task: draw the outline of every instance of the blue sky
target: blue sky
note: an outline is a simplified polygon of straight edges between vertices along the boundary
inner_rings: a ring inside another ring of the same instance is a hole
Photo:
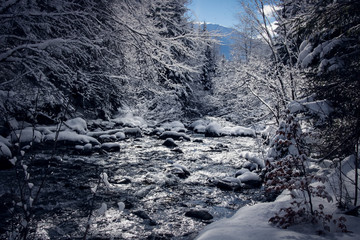
[[[214,23],[222,25],[226,27],[232,27],[238,23],[238,19],[236,15],[240,10],[241,6],[238,0],[192,0],[192,3],[188,7],[195,16],[191,18],[195,21],[206,22]]]

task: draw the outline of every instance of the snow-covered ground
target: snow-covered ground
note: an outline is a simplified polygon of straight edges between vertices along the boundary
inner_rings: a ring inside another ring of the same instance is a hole
[[[321,235],[317,234],[317,230],[321,229],[318,225],[314,225],[310,223],[305,223],[293,226],[287,229],[278,228],[267,221],[278,212],[281,208],[289,206],[291,198],[288,194],[284,193],[279,196],[275,202],[262,203],[258,203],[254,205],[241,208],[230,218],[225,218],[219,221],[213,223],[204,228],[196,239],[199,240],[237,240],[241,239],[245,240],[250,239],[268,239],[266,240],[279,239],[310,240],[315,239],[325,239],[352,240],[359,239],[360,233],[359,225],[360,221],[358,217],[349,216],[345,216],[347,220],[346,223],[348,230],[353,233],[332,232]]]

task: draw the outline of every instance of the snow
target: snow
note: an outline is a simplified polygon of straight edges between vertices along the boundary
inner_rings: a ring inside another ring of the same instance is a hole
[[[261,179],[256,173],[250,172],[245,172],[236,178],[240,180],[240,181],[244,183],[244,182],[253,181],[261,181]]]
[[[264,161],[259,157],[255,154],[247,151],[244,151],[239,154],[239,156],[244,158],[251,162],[255,163],[262,168],[266,167],[265,166]]]
[[[208,126],[207,126],[205,130],[207,135],[212,136],[216,136],[218,137],[222,135],[222,128],[219,123],[215,122],[210,123]]]
[[[297,113],[305,112],[307,111],[313,115],[318,116],[321,120],[325,120],[333,111],[333,109],[328,101],[326,100],[311,101],[309,102],[303,101],[299,100],[301,101],[293,101],[287,105],[288,108],[292,114]]]
[[[217,240],[222,239],[227,240],[250,239],[263,239],[272,240],[283,239],[306,240],[324,239],[345,240],[353,240],[358,239],[360,232],[359,228],[357,226],[359,221],[357,217],[347,216],[346,215],[348,228],[355,233],[351,234],[347,234],[337,232],[333,233],[329,233],[323,237],[316,234],[317,226],[310,223],[305,223],[290,227],[286,229],[277,228],[267,221],[276,214],[281,208],[288,207],[291,201],[292,201],[287,192],[285,192],[277,198],[275,202],[265,203],[258,203],[254,205],[241,208],[231,217],[222,219],[207,226],[203,229],[195,239],[200,240]]]
[[[238,136],[243,136],[256,137],[256,133],[255,130],[248,128],[240,126],[237,126],[233,127],[225,127],[222,129],[222,133],[223,135]]]
[[[33,128],[32,127],[28,127],[26,128],[21,130],[17,130],[11,134],[11,142],[15,143],[19,142],[20,143],[28,143],[32,142],[39,143],[42,141],[42,134],[37,130],[33,130]]]
[[[88,132],[87,125],[87,124],[85,120],[79,117],[77,118],[71,119],[64,122],[64,125],[70,129],[79,133],[80,134],[86,134],[87,130]]]
[[[124,126],[131,127],[139,127],[143,128],[147,127],[147,123],[143,118],[138,116],[134,116],[133,113],[127,113],[127,114],[120,116],[110,120],[110,121]]]
[[[101,131],[87,132],[86,136],[87,135],[93,137],[100,137],[102,135],[111,135],[115,134],[115,135],[120,132],[123,132],[123,129],[110,129],[112,130]]]
[[[167,122],[161,125],[161,128],[165,129],[167,131],[175,131],[177,132],[181,131],[185,131],[185,127],[184,124],[179,121],[173,121],[171,122]]]
[[[94,145],[100,145],[100,143],[95,138],[85,135],[78,134],[78,133],[67,130],[65,131],[61,131],[58,136],[57,141],[65,141],[71,143],[77,143],[84,144],[91,143]],[[49,134],[44,137],[44,141],[55,141],[56,135],[56,133],[52,133],[50,134]]]

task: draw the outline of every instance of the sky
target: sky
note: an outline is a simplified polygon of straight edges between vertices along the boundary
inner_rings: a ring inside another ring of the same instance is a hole
[[[238,19],[237,14],[240,10],[241,6],[238,0],[192,0],[192,3],[187,7],[191,10],[191,14],[195,16],[191,18],[195,21],[211,23],[215,23],[227,27],[232,27],[238,23]]]

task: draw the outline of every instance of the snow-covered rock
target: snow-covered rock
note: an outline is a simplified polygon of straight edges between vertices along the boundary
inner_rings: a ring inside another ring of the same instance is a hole
[[[32,128],[33,127],[27,127],[27,128],[20,130],[16,130],[16,131],[11,133],[10,138],[11,138],[11,142],[14,143],[27,144],[32,142],[36,143],[40,143],[41,142],[43,137],[40,131],[37,130]]]
[[[179,121],[171,121],[173,122],[168,122],[161,125],[161,128],[165,129],[165,131],[169,131],[182,132],[186,132],[186,128],[185,128],[184,124]]]
[[[134,127],[136,128],[124,128],[124,130],[123,131],[126,137],[136,137],[134,138],[142,137],[142,132],[140,128]]]
[[[99,141],[92,137],[86,135],[78,134],[78,133],[67,130],[59,132],[57,139],[57,142],[61,142],[62,144],[69,145],[81,145],[85,144],[90,143],[94,145],[100,145]],[[44,138],[44,142],[54,142],[56,139],[56,133],[50,133],[52,134],[45,135]]]
[[[87,125],[87,124],[85,120],[79,117],[76,118],[72,119],[71,119],[64,122],[64,125],[70,129],[80,134],[86,134],[87,130],[88,132]]]
[[[117,139],[116,135],[113,135],[105,134],[100,136],[99,135],[99,140],[100,138],[101,142],[112,142],[116,140],[117,140]]]
[[[240,156],[240,157],[244,158],[249,161],[256,164],[261,168],[265,168],[264,160],[259,157],[255,154],[247,151],[244,151],[239,154]]]
[[[124,132],[118,132],[114,134],[116,135],[114,136],[118,139],[116,140],[123,140],[127,137],[126,136]]]
[[[120,116],[110,120],[112,122],[116,123],[116,125],[119,125],[125,127],[133,128],[138,127],[145,128],[147,127],[147,123],[142,117],[136,116],[135,116],[131,113],[127,113],[127,114]]]
[[[205,131],[205,136],[208,137],[218,137],[222,136],[222,128],[219,123],[215,122],[210,123],[206,128]]]
[[[120,144],[116,143],[103,143],[102,145],[101,143],[101,148],[106,151],[109,152],[115,152],[120,151]]]
[[[253,137],[256,137],[256,133],[253,129],[240,126],[237,126],[233,127],[226,127],[222,128],[222,135],[235,136]]]
[[[166,131],[162,133],[159,137],[160,139],[164,139],[171,138],[175,140],[183,139],[189,141],[190,141],[190,137],[184,133],[181,133],[173,131]]]
[[[241,169],[237,171],[236,170],[235,177],[237,177],[247,172],[250,172],[250,170],[246,168],[243,168]]]

